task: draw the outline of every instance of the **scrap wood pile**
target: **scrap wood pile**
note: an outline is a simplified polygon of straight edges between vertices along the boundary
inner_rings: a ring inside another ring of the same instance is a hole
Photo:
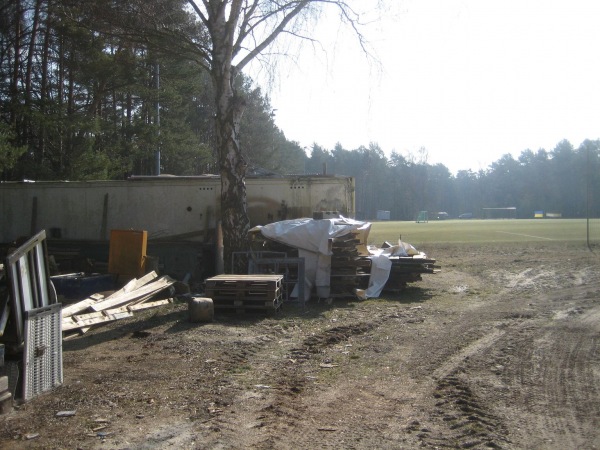
[[[417,251],[412,245],[399,241],[398,245],[393,245],[386,241],[382,246],[384,252],[388,253],[391,266],[389,277],[384,287],[384,290],[393,291],[404,289],[408,283],[422,280],[421,274],[433,274],[439,272],[439,267],[436,263],[436,260],[428,257],[425,253]]]
[[[360,248],[361,243],[357,232],[349,232],[349,233],[332,239],[331,271],[330,274],[330,297],[351,297],[355,295],[356,289],[366,289],[368,284],[371,267],[371,262],[368,258],[362,257]]]
[[[133,279],[118,291],[108,294],[98,293],[78,302],[63,307],[61,312],[62,320],[62,330],[67,338],[87,332],[91,327],[131,317],[134,312],[157,307],[171,303],[175,300],[177,295],[189,294],[189,289],[186,285],[167,276],[159,276],[153,271],[138,279]]]
[[[367,246],[368,236],[372,224],[341,217],[317,220],[304,218],[271,223],[251,230],[252,241],[261,246],[261,250],[280,251],[287,255],[295,254],[299,258],[304,258],[306,297],[312,295],[311,291],[314,287],[319,298],[338,297],[357,297],[361,298],[378,297],[383,290],[398,290],[406,287],[407,283],[421,280],[422,273],[436,273],[435,260],[418,251],[411,245],[399,240],[396,246],[385,242],[383,247]]]

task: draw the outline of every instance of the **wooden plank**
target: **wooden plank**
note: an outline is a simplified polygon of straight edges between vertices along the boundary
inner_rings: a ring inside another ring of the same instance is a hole
[[[149,294],[134,300],[128,303],[127,302],[127,306],[133,306],[139,304],[145,303],[148,300],[155,296],[157,292],[151,292]]]
[[[168,298],[166,299],[165,299],[149,302],[133,305],[126,307],[131,311],[137,311],[156,307],[161,306],[172,303],[176,300],[173,298]]]
[[[146,302],[137,304],[130,304],[122,306],[118,308],[103,311],[93,314],[98,314],[102,313],[107,314],[116,314],[122,312],[131,311],[131,312],[143,310],[165,305],[173,302],[176,298],[168,298],[150,302]]]
[[[108,297],[107,296],[106,300],[114,298],[119,296],[133,291],[137,289],[150,282],[158,277],[157,273],[154,270],[143,276],[142,277],[130,280],[125,286]]]
[[[96,318],[105,315],[103,311],[100,311],[96,312],[74,315],[70,318],[76,322],[78,322]]]
[[[117,291],[106,297],[102,296],[102,294],[94,294],[87,298],[63,308],[61,314],[63,319],[83,311],[102,300],[110,300],[131,292],[137,289],[158,277],[155,271],[149,273],[138,279],[134,279],[127,283],[124,287]]]
[[[117,320],[122,318],[131,317],[133,312],[157,307],[172,303],[176,299],[172,298],[165,299],[134,305],[128,305],[113,309],[78,315],[76,315],[63,319],[62,324],[63,331],[71,331],[79,328],[81,334],[87,332],[91,326],[100,323],[105,323],[109,321]]]
[[[63,332],[68,331],[75,329],[82,327],[81,326],[77,324],[77,322],[71,317],[68,318],[63,320],[61,324],[61,327]]]
[[[145,296],[151,293],[156,293],[175,283],[175,280],[165,275],[156,281],[145,285],[140,288],[128,293],[102,301],[90,306],[91,309],[95,311],[100,311],[117,307],[130,302],[134,300]]]
[[[61,316],[64,319],[69,317],[80,312],[84,311],[94,304],[99,301],[90,297],[68,306],[62,309]]]
[[[71,322],[64,321],[62,324],[63,328],[63,331],[67,331],[72,330],[78,328],[88,327],[90,326],[122,319],[131,317],[134,315],[129,311],[128,311],[115,314],[103,315],[99,317],[91,318],[86,320],[76,321],[71,318]]]
[[[207,279],[206,281],[236,281],[240,280],[245,281],[280,281],[283,279],[283,275],[259,274],[252,274],[248,275],[238,274],[222,274]]]

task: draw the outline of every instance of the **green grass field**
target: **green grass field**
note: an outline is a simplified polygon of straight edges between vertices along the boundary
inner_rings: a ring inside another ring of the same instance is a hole
[[[386,240],[394,244],[399,238],[417,247],[423,244],[434,243],[481,243],[504,242],[569,242],[587,244],[587,221],[583,219],[519,219],[497,220],[474,220],[454,220],[432,221],[424,223],[417,223],[413,221],[373,222],[368,240],[369,244],[379,245]],[[589,224],[590,243],[597,245],[600,241],[600,219],[590,219]]]

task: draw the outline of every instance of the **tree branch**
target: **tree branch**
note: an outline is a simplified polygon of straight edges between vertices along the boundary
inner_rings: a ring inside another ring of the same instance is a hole
[[[187,0],[190,5],[194,10],[196,13],[200,18],[206,27],[208,24],[208,22],[206,17],[198,6],[194,0]],[[203,4],[204,4],[206,9],[208,7],[207,4],[206,0],[203,0]]]
[[[289,24],[291,20],[298,16],[299,13],[303,11],[306,6],[316,0],[299,0],[290,12],[286,15],[285,15],[281,21],[268,36],[245,56],[236,66],[236,71],[240,71],[254,58],[275,41],[275,40],[280,33],[285,30],[285,27]],[[290,3],[289,3],[285,5],[284,4],[281,10],[289,9]]]

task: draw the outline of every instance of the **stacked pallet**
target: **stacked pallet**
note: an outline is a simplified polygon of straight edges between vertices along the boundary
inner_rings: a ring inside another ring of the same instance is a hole
[[[392,264],[389,277],[384,287],[385,291],[398,291],[404,289],[409,282],[422,281],[421,274],[434,274],[439,268],[435,264],[437,260],[426,257],[424,254],[410,256],[392,256],[389,258]]]
[[[330,297],[354,297],[357,289],[366,289],[368,283],[371,267],[371,261],[367,258],[361,256],[359,249],[361,243],[357,233],[352,232],[332,239],[332,250],[330,280]]]
[[[235,274],[229,275],[225,274],[206,279],[205,286],[205,296],[211,298],[215,309],[234,310],[238,313],[245,313],[251,311],[263,311],[272,312],[276,311],[281,307],[283,300],[283,275],[260,274],[244,275]]]

